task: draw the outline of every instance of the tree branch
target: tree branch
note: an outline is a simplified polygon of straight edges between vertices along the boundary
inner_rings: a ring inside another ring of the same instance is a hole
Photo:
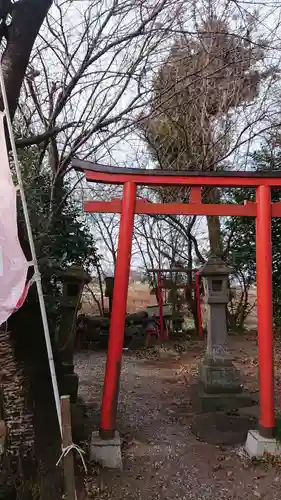
[[[44,133],[24,138],[21,138],[16,140],[16,144],[17,148],[23,148],[28,146],[37,145],[38,145],[45,141],[54,137],[61,132],[62,132],[72,127],[77,125],[76,121],[71,123],[68,123],[59,127],[55,127],[44,132]]]

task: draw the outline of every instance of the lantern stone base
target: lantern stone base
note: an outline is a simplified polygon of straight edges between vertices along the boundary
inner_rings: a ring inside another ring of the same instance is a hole
[[[192,394],[192,405],[196,413],[200,413],[219,412],[223,411],[227,412],[230,411],[234,411],[238,409],[253,405],[254,403],[253,399],[249,393],[245,392],[234,393],[227,392],[229,393],[208,393],[205,391],[203,386],[199,383],[193,387]]]
[[[243,389],[240,378],[240,371],[235,367],[231,361],[227,360],[218,360],[205,357],[199,366],[199,380],[207,393],[240,393]]]
[[[243,386],[240,379],[240,373],[230,360],[216,359],[205,357],[201,362],[199,366],[199,382],[193,392],[192,399],[194,410],[198,413],[204,413],[222,411],[231,411],[254,404],[253,399],[249,393],[243,391]]]
[[[272,438],[265,438],[261,436],[259,432],[255,430],[250,430],[248,434],[245,446],[245,450],[250,458],[261,458],[265,454],[274,455],[272,456],[277,456],[281,455],[281,445],[276,439]]]
[[[119,434],[116,430],[114,438],[107,440],[101,438],[98,431],[94,431],[92,434],[90,450],[90,459],[105,468],[122,470],[121,440]]]

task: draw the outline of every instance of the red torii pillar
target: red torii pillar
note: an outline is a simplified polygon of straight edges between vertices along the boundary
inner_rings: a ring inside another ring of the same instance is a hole
[[[128,182],[124,184],[121,210],[120,225],[115,276],[111,317],[110,322],[108,349],[105,375],[103,396],[101,412],[100,433],[100,437],[104,439],[113,439],[115,432],[116,419],[118,400],[122,356],[127,301],[130,267],[131,253],[133,232],[134,216],[136,197],[136,183]]]
[[[260,434],[265,438],[269,438],[273,437],[275,424],[274,411],[274,392],[273,339],[273,319],[272,296],[272,259],[271,226],[272,219],[271,208],[271,187],[263,185],[257,188],[256,193],[257,210],[256,219],[256,260],[257,294],[258,328],[259,381],[260,414],[259,425]]]

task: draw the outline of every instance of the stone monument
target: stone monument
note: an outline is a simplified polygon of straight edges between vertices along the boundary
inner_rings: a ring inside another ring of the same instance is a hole
[[[231,268],[224,263],[219,257],[212,256],[201,268],[199,272],[203,280],[204,292],[204,301],[207,307],[207,343],[205,355],[199,366],[199,383],[194,394],[194,404],[197,411],[202,412],[225,410],[232,410],[252,404],[250,396],[243,391],[243,386],[240,379],[240,374],[238,369],[234,365],[228,350],[227,342],[228,338],[227,329],[227,306],[229,299],[229,290],[228,281]]]
[[[74,352],[76,328],[75,330],[77,312],[80,307],[80,301],[84,286],[91,281],[91,277],[85,271],[82,266],[72,265],[66,270],[56,273],[62,283],[61,315],[61,319],[57,337],[57,344],[60,358],[62,365],[62,373],[60,379],[60,393],[70,395],[71,402],[75,403],[77,399],[78,385],[78,376],[74,371]]]

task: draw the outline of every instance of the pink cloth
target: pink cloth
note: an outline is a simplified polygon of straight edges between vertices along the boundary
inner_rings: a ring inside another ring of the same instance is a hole
[[[28,265],[18,239],[16,200],[16,189],[13,182],[9,163],[4,130],[3,114],[1,112],[0,117],[0,325],[4,323],[9,317],[22,303],[22,299],[25,290]]]

